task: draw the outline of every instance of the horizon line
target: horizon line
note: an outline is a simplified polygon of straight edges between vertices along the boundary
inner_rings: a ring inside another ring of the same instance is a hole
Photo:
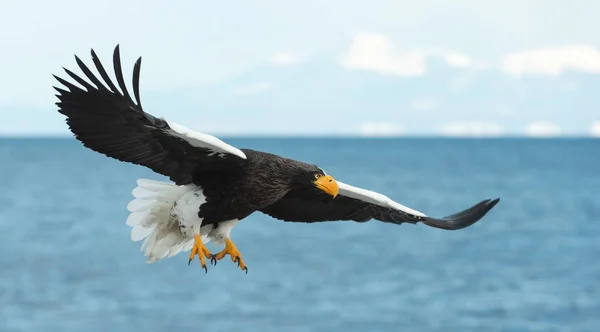
[[[306,133],[286,134],[266,133],[262,134],[256,133],[224,133],[220,134],[210,133],[214,136],[229,139],[300,139],[371,139],[413,139],[417,138],[428,139],[434,138],[439,139],[534,139],[600,139],[600,136],[580,134],[542,135],[509,134],[497,135],[455,135],[426,133],[420,134],[373,135],[355,134],[314,134]],[[0,139],[77,139],[71,134],[54,134],[48,133],[44,134],[20,133],[0,133]]]

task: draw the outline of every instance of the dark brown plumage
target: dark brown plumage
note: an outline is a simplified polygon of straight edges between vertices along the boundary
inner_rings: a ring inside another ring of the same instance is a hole
[[[197,237],[192,248],[192,255],[199,254],[204,267],[202,242],[198,243],[200,234],[206,234],[216,241],[224,239],[229,254],[241,261],[234,245],[228,243],[230,225],[258,210],[277,219],[293,222],[315,222],[345,220],[363,222],[373,219],[396,224],[421,222],[432,227],[449,230],[464,228],[479,220],[498,203],[499,199],[483,201],[459,213],[440,219],[432,218],[394,202],[382,195],[337,182],[317,166],[250,149],[237,149],[209,135],[201,134],[174,123],[152,116],[143,110],[140,99],[139,84],[141,58],[134,64],[133,79],[134,102],[126,88],[121,68],[119,49],[117,45],[113,57],[113,64],[118,87],[113,83],[93,50],[90,55],[102,81],[76,56],[76,62],[90,83],[65,68],[66,72],[81,88],[55,75],[55,78],[68,89],[57,88],[59,112],[65,115],[69,128],[84,146],[115,159],[144,166],[171,179],[175,184],[167,196],[156,195],[155,201],[169,203],[157,210],[141,210],[151,216],[160,215],[157,220],[142,216],[131,226],[155,229],[147,239],[164,230],[173,232],[171,219],[177,219],[180,233],[174,234],[180,238],[164,254],[158,234],[148,253],[149,257],[169,254],[175,248],[182,250],[184,245],[195,233]],[[181,208],[182,204],[196,204],[194,220]],[[197,198],[186,196],[185,191],[178,192],[175,188],[185,188]],[[139,188],[152,191],[152,183]],[[191,227],[194,233],[187,233]]]

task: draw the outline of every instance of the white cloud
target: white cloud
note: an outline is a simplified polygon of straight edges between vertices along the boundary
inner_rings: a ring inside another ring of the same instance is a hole
[[[494,123],[484,122],[478,122],[455,122],[446,124],[441,127],[440,132],[443,135],[447,136],[470,137],[475,137],[498,136],[503,134],[504,130],[502,126],[498,124]]]
[[[588,73],[600,74],[600,50],[591,46],[585,45],[571,45],[561,47],[530,50],[506,55],[502,61],[501,66],[502,70],[509,75],[518,77],[527,74],[531,74],[555,76],[559,75],[566,70],[575,70]]]
[[[361,134],[364,136],[396,136],[402,134],[403,130],[399,127],[392,123],[386,122],[370,122],[364,123],[361,127]]]
[[[272,90],[274,88],[272,84],[267,82],[257,82],[259,83],[255,83],[244,85],[243,85],[236,87],[233,91],[234,94],[239,95],[248,95],[262,93]]]
[[[461,68],[462,67],[469,67],[472,63],[471,59],[468,57],[462,54],[455,52],[451,51],[447,51],[445,52],[441,52],[441,53],[437,55],[440,56],[445,59],[445,60],[449,66]]]
[[[436,107],[436,103],[434,101],[430,100],[416,100],[412,102],[411,106],[413,109],[420,110],[430,110],[435,108]]]
[[[531,122],[525,129],[525,134],[532,137],[550,137],[559,135],[561,132],[560,126],[554,123],[546,121],[540,121],[536,122]]]
[[[273,54],[270,59],[270,62],[275,66],[285,66],[293,64],[298,62],[299,58],[295,55],[290,53],[283,52],[280,52]]]
[[[594,122],[591,127],[590,130],[591,135],[595,137],[600,137],[600,121],[598,122]]]
[[[426,60],[430,57],[436,57],[444,59],[449,66],[461,68],[472,67],[472,61],[469,57],[458,52],[446,50],[415,50],[403,52],[396,51],[392,41],[384,35],[371,33],[361,33],[355,36],[345,57],[342,61],[342,66],[348,70],[371,70],[386,75],[392,75],[408,77],[422,76],[427,71]]]

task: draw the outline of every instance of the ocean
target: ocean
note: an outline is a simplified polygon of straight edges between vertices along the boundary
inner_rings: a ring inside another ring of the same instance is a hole
[[[188,267],[188,252],[148,265],[140,250],[141,242],[130,242],[126,208],[138,178],[166,179],[143,167],[115,161],[87,149],[73,139],[0,139],[0,332],[12,331],[285,331],[290,332],[447,331],[600,331],[600,139],[332,139],[291,139],[224,138],[231,145],[267,151],[317,164],[340,181],[382,193],[399,202],[432,216],[444,216],[467,208],[483,199],[500,197],[502,201],[479,222],[460,231],[445,231],[418,224],[393,225],[375,222],[284,223],[257,212],[238,224],[231,235],[249,268],[247,276],[227,258],[204,273],[196,260]]]

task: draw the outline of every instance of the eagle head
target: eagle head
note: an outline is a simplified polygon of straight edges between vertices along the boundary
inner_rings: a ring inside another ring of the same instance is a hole
[[[338,183],[336,181],[332,176],[328,175],[320,168],[313,166],[297,170],[296,182],[296,186],[300,187],[304,189],[315,189],[326,193],[334,198],[338,195],[339,191]]]

